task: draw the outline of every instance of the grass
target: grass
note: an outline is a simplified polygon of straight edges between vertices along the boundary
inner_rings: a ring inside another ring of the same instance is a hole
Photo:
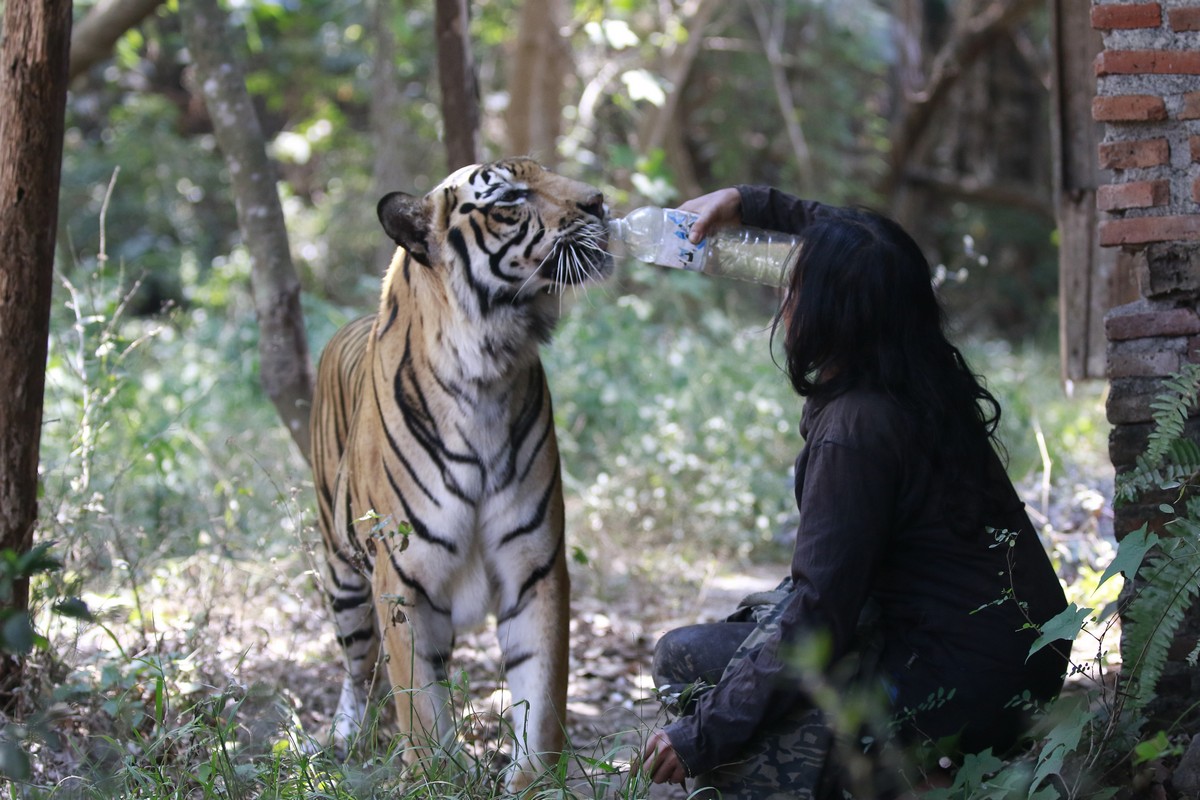
[[[234,258],[189,306],[163,318],[129,318],[111,275],[81,274],[59,286],[48,375],[39,540],[53,540],[66,569],[35,582],[35,602],[51,645],[33,660],[21,717],[6,720],[1,736],[32,754],[31,774],[3,790],[9,798],[246,798],[493,797],[503,758],[496,707],[504,698],[486,638],[466,638],[461,703],[468,719],[447,769],[411,780],[385,736],[345,761],[318,747],[336,703],[341,678],[335,642],[314,578],[316,536],[309,475],[258,386],[254,315],[242,291],[246,265]],[[700,277],[633,273],[623,288],[596,291],[574,303],[545,359],[555,401],[567,492],[575,602],[572,745],[561,774],[551,775],[527,797],[645,797],[645,784],[629,780],[628,760],[657,713],[645,690],[651,632],[658,620],[693,611],[699,587],[711,574],[743,564],[785,562],[794,518],[790,466],[799,448],[799,404],[770,356],[761,296],[727,287],[718,299]],[[1081,386],[1069,399],[1058,384],[1056,360],[1037,347],[972,341],[967,354],[1005,405],[1004,433],[1014,473],[1044,526],[1061,572],[1081,582],[1111,558],[1105,512],[1109,490],[1101,387]],[[309,303],[314,352],[351,312]],[[55,598],[82,595],[98,621],[83,624],[46,613]]]

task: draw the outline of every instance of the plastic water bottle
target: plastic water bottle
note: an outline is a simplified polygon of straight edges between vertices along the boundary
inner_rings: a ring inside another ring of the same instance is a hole
[[[785,285],[800,248],[800,238],[794,235],[743,226],[719,228],[697,244],[690,243],[688,235],[698,215],[675,209],[642,206],[622,218],[612,219],[609,224],[609,251],[616,257],[629,257],[651,264],[779,287]]]

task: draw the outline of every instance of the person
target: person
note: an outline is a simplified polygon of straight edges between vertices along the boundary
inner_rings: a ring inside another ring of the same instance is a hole
[[[680,206],[699,215],[690,234],[694,243],[722,225],[741,224],[801,235],[802,245],[772,327],[772,340],[782,338],[783,366],[797,394],[805,400],[799,427],[805,443],[795,464],[795,493],[799,514],[790,577],[756,621],[710,623],[669,631],[656,646],[654,674],[660,688],[706,680],[713,688],[693,699],[674,722],[651,732],[641,754],[642,768],[655,783],[682,783],[691,776],[728,798],[844,796],[846,765],[837,763],[831,725],[813,700],[813,687],[830,686],[834,674],[883,689],[893,742],[942,742],[942,753],[1003,752],[1016,745],[1028,725],[1028,708],[1058,695],[1067,666],[1067,648],[1059,646],[1030,651],[1040,625],[1066,607],[1064,594],[1039,538],[1004,468],[995,434],[1002,409],[945,334],[945,315],[932,287],[929,264],[912,238],[898,223],[865,209],[828,206],[768,187],[736,186],[704,195]],[[815,646],[829,655],[822,676],[795,663]]]

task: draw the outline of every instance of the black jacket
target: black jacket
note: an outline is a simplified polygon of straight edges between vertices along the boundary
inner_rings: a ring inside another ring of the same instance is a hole
[[[827,401],[809,400],[800,423],[805,445],[796,462],[795,494],[800,515],[792,566],[795,588],[781,617],[780,635],[746,658],[715,689],[700,699],[694,712],[667,727],[669,739],[692,775],[737,759],[739,751],[764,726],[791,711],[805,697],[783,651],[817,631],[828,634],[834,661],[848,653],[863,608],[870,599],[880,612],[883,647],[880,668],[896,715],[908,717],[909,731],[934,738],[961,732],[965,751],[1008,746],[1020,730],[1018,715],[1004,707],[1027,689],[1035,698],[1050,699],[1061,687],[1067,659],[1049,648],[1026,660],[1036,633],[1027,623],[1043,623],[1066,607],[1065,597],[1038,537],[998,458],[991,463],[989,495],[1002,497],[976,537],[955,533],[945,519],[942,477],[953,465],[936,470],[917,436],[910,415],[884,394],[853,389]],[[836,213],[836,208],[794,198],[776,190],[741,187],[745,224],[797,233],[815,217]],[[955,690],[951,702],[912,714],[937,690]],[[1001,530],[1015,534],[1010,541],[997,542]]]

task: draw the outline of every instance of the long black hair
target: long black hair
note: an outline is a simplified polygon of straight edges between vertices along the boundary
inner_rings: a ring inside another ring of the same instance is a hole
[[[898,223],[882,215],[861,208],[848,208],[805,227],[799,257],[771,331],[773,340],[782,328],[786,371],[797,394],[821,402],[852,389],[864,388],[885,393],[912,419],[916,440],[946,479],[945,507],[954,528],[979,532],[982,516],[997,498],[987,497],[989,471],[1003,450],[995,436],[1001,413],[1000,404],[967,365],[962,353],[946,338],[946,315],[933,290],[929,264],[918,245]]]

